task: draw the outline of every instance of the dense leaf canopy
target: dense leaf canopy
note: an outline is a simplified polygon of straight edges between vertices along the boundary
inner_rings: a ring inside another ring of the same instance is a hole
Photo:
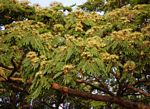
[[[150,2],[150,0],[87,0],[87,2],[82,5],[78,6],[87,11],[94,11],[92,10],[97,11],[103,11],[108,12],[113,10],[114,9],[123,7],[121,6],[129,5],[134,6],[138,4],[149,4]]]
[[[18,2],[15,0],[0,0],[0,24],[4,24],[5,30],[0,31],[0,93],[0,107],[5,108],[32,108],[58,108],[61,104],[68,105],[70,109],[76,108],[82,109],[80,108],[87,109],[92,107],[95,109],[104,108],[123,109],[121,108],[140,109],[149,109],[148,106],[150,102],[150,31],[150,6],[149,1],[140,2],[140,0],[128,0],[124,3],[123,0],[109,0],[105,4],[103,0],[93,0],[87,0],[89,1],[80,7],[83,8],[72,11],[71,7],[65,7],[59,3],[55,2],[50,7],[44,8],[37,5],[32,6],[27,2]],[[96,11],[98,10],[107,12],[103,16],[99,15]],[[96,5],[99,1],[102,5]],[[68,14],[64,14],[64,11],[68,11]],[[113,5],[117,3],[120,5]]]

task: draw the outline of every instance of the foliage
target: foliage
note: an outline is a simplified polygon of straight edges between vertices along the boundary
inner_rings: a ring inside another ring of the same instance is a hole
[[[54,90],[50,87],[52,83],[59,83],[60,85],[83,91],[100,95],[104,95],[113,96],[138,103],[143,103],[148,105],[150,101],[149,97],[150,89],[149,79],[150,79],[149,69],[150,65],[150,12],[150,4],[139,4],[138,0],[128,0],[125,4],[129,3],[133,1],[133,5],[129,5],[121,7],[113,4],[112,1],[108,0],[106,4],[102,1],[95,0],[94,3],[101,2],[103,6],[111,4],[109,12],[101,16],[95,12],[89,12],[81,10],[71,11],[70,7],[64,7],[60,5],[44,8],[37,6],[31,6],[27,3],[23,2],[18,2],[14,0],[0,0],[0,23],[5,25],[6,30],[0,31],[0,78],[1,83],[0,85],[1,97],[9,97],[11,102],[7,104],[2,104],[3,108],[10,106],[15,108],[17,103],[22,108],[33,100],[33,107],[52,107],[54,103],[57,109],[61,103],[70,103],[70,109],[73,106],[86,109],[92,106],[96,109],[102,107],[122,108],[120,106],[106,102],[97,102],[90,100],[85,100],[81,98],[73,97]],[[70,11],[66,16],[63,10],[67,10]],[[95,4],[90,4],[90,6],[95,6]],[[90,0],[86,3],[93,2]],[[15,96],[19,93],[19,97]],[[150,3],[145,1],[144,3]],[[117,0],[114,1],[118,3]],[[91,10],[96,10],[92,8]]]
[[[149,4],[150,2],[150,0],[87,0],[87,2],[83,3],[85,4],[78,6],[81,7],[83,10],[88,11],[102,11],[106,12],[111,11],[114,9],[124,7],[122,6],[129,5],[134,6],[138,4]]]

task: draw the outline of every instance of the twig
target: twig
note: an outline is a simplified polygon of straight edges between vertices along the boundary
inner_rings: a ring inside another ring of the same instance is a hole
[[[80,83],[84,83],[90,86],[95,89],[100,90],[112,96],[114,96],[114,94],[106,89],[102,87],[98,87],[84,80],[74,80],[75,82]]]

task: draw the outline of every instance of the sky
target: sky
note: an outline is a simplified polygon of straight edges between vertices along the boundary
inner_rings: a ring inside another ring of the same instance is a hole
[[[76,3],[76,5],[78,5],[82,4],[88,0],[28,0],[32,3],[37,3],[44,7],[49,6],[50,3],[54,1],[60,2],[63,3],[64,6],[69,6]]]

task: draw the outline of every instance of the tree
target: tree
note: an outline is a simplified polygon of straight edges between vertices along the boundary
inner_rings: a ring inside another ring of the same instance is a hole
[[[129,5],[109,10],[108,12],[101,16],[95,12],[89,12],[82,10],[78,10],[72,11],[70,7],[65,7],[61,5],[57,5],[53,7],[43,8],[39,6],[32,6],[25,2],[20,2],[13,0],[0,0],[0,12],[1,16],[0,23],[5,26],[5,30],[0,31],[0,77],[1,107],[4,108],[27,108],[31,107],[36,108],[58,108],[60,104],[64,104],[64,108],[68,102],[70,107],[71,108],[83,108],[87,109],[92,107],[96,109],[103,108],[124,109],[122,108],[137,109],[149,109],[150,97],[150,76],[149,71],[150,63],[150,12],[150,4],[141,4]],[[63,10],[71,11],[67,15],[64,14]]]

